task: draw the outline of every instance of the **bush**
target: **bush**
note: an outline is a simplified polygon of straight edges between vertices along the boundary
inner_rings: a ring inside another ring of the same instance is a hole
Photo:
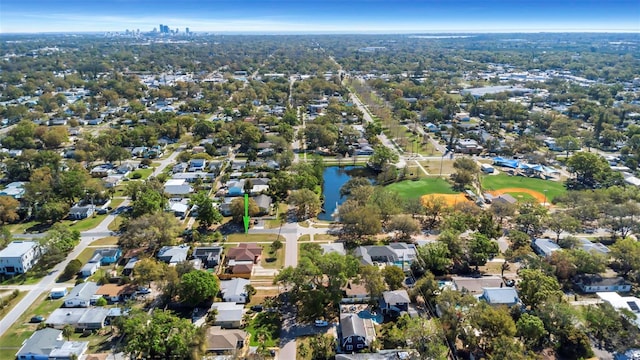
[[[78,273],[82,268],[82,263],[81,261],[77,259],[72,259],[66,266],[59,278],[59,281],[66,281],[70,279]]]
[[[132,179],[140,179],[142,178],[142,174],[138,172],[134,172],[131,176]]]
[[[107,301],[104,297],[100,297],[102,298],[97,299],[95,303],[95,306],[102,307],[107,305]]]

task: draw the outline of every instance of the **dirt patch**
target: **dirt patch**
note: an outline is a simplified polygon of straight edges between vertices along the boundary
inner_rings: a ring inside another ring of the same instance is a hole
[[[423,203],[428,201],[429,199],[440,198],[444,200],[449,206],[454,206],[460,203],[467,202],[472,202],[462,193],[457,194],[430,194],[422,196]]]
[[[545,195],[539,192],[530,189],[522,188],[505,188],[497,190],[488,192],[494,196],[498,196],[507,193],[525,193],[530,195],[535,198],[538,202],[543,203],[545,202]]]

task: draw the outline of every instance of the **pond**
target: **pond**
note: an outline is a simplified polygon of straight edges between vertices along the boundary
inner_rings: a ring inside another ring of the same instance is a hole
[[[348,166],[344,167],[333,166],[324,168],[323,177],[323,197],[324,201],[323,208],[324,211],[317,216],[319,220],[334,221],[333,215],[337,206],[343,203],[347,198],[340,196],[340,188],[354,176],[363,176],[373,179],[373,174],[366,167],[360,166]]]

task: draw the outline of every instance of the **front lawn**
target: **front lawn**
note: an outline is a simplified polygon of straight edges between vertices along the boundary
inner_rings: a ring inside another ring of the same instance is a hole
[[[9,329],[5,333],[0,339],[0,354],[8,353],[12,357],[5,357],[13,359],[13,355],[17,352],[22,344],[37,328],[37,324],[29,323],[30,318],[36,315],[40,315],[46,318],[56,309],[60,307],[64,301],[63,299],[53,300],[47,300],[48,294],[47,292],[39,297]]]
[[[244,330],[251,334],[250,341],[250,346],[259,346],[262,342],[267,347],[274,347],[278,346],[281,326],[281,321],[279,313],[275,312],[269,312],[265,311],[256,314],[250,321]]]
[[[283,242],[283,247],[274,253],[271,252],[271,246],[264,244],[263,247],[263,255],[261,261],[261,267],[268,269],[279,269],[283,267],[284,263],[285,246]]]
[[[564,194],[567,191],[563,182],[554,181],[535,178],[531,178],[520,176],[512,176],[505,174],[501,174],[497,175],[491,175],[483,176],[482,183],[483,188],[488,191],[509,188],[526,188],[544,194],[546,189],[546,195],[550,202],[557,196]]]
[[[227,235],[227,240],[225,241],[229,243],[242,242],[268,242],[270,243],[274,241],[278,238],[278,234],[248,234],[242,233],[240,234],[236,233]],[[281,237],[281,241],[285,242],[285,239]]]
[[[428,178],[415,181],[407,180],[391,184],[387,186],[388,189],[396,192],[403,198],[419,198],[424,195],[433,194],[457,194],[458,192],[453,190],[450,185],[446,180],[439,178]]]

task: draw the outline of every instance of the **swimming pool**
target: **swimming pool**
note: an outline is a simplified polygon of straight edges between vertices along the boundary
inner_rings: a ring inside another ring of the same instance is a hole
[[[358,317],[365,319],[371,319],[374,323],[378,324],[382,324],[384,320],[383,314],[379,313],[372,313],[368,310],[363,310],[358,313]]]

